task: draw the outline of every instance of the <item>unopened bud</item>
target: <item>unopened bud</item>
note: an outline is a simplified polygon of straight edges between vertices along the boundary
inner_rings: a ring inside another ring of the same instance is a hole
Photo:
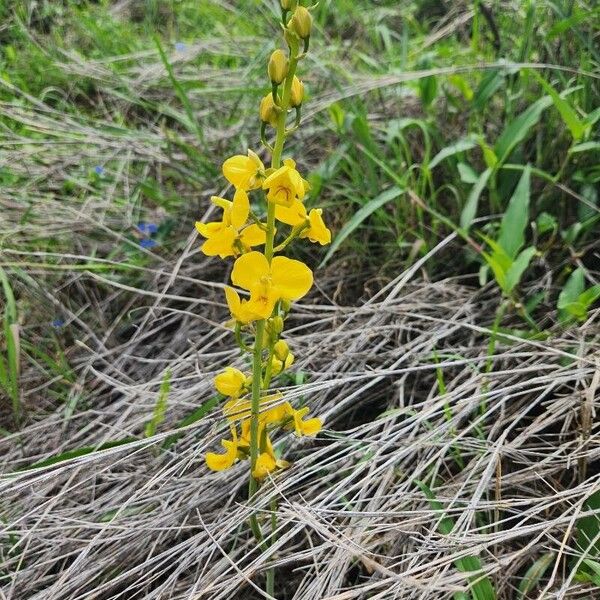
[[[273,351],[274,349],[274,354],[280,361],[285,362],[290,352],[288,345],[284,340],[279,340],[274,346]]]
[[[282,317],[277,315],[271,318],[269,322],[269,327],[270,331],[274,336],[278,336],[283,330],[284,323]]]
[[[278,85],[283,82],[287,75],[289,63],[285,53],[280,49],[276,49],[271,55],[268,65],[268,74],[272,83]]]
[[[284,314],[286,314],[290,311],[291,307],[291,303],[289,300],[285,299],[281,299],[280,303],[280,307]]]
[[[307,9],[302,6],[298,6],[295,10],[290,20],[289,25],[290,29],[301,39],[304,40],[310,37],[312,22],[312,17]]]
[[[301,105],[303,101],[304,97],[304,83],[295,76],[294,76],[291,87],[290,104],[291,107],[296,107]]]
[[[259,112],[261,120],[265,123],[269,123],[271,126],[275,127],[277,124],[277,110],[273,98],[272,93],[269,93],[261,100]]]
[[[293,10],[297,4],[297,0],[280,0],[281,8],[286,11]]]

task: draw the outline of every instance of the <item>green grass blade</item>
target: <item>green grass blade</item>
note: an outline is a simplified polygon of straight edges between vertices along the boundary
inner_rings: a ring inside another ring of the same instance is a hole
[[[534,562],[526,572],[521,581],[518,588],[518,600],[524,600],[528,593],[535,588],[555,559],[556,555],[552,552],[551,552],[544,555]]]
[[[158,427],[165,419],[168,401],[168,396],[170,389],[171,371],[167,368],[162,380],[151,420],[146,424],[144,433],[145,437],[151,437],[155,434]]]
[[[461,212],[460,219],[460,225],[466,232],[471,225],[477,214],[479,199],[488,182],[492,172],[492,169],[488,168],[480,174],[476,182],[471,189],[467,198],[467,200]]]
[[[345,239],[373,213],[383,205],[395,199],[404,193],[405,189],[398,186],[395,186],[384,191],[379,195],[368,202],[352,216],[352,217],[342,228],[334,240],[324,258],[319,266],[324,266],[338,249]]]

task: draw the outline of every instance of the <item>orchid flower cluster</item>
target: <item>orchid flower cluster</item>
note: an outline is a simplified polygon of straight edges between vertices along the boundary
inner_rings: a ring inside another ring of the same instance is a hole
[[[292,366],[294,357],[286,341],[281,337],[292,303],[304,297],[313,286],[313,273],[305,263],[282,255],[293,240],[302,239],[323,245],[330,243],[331,233],[323,221],[322,210],[318,208],[307,209],[305,202],[311,187],[300,173],[294,160],[282,157],[285,139],[300,126],[301,109],[305,94],[304,84],[295,74],[298,63],[308,51],[312,20],[309,10],[294,0],[281,0],[283,37],[287,45],[287,53],[278,48],[271,54],[267,70],[272,88],[260,101],[261,141],[271,153],[271,164],[266,168],[257,153],[249,149],[246,155],[234,155],[222,164],[223,175],[235,190],[231,200],[215,196],[210,200],[222,211],[220,221],[195,223],[198,233],[205,238],[201,251],[206,255],[234,259],[230,280],[235,287],[226,287],[225,292],[237,343],[243,351],[252,355],[252,371],[247,373],[230,366],[216,376],[214,382],[216,390],[227,398],[222,411],[230,426],[231,437],[220,442],[225,452],[207,454],[205,458],[208,468],[218,471],[230,468],[239,460],[250,458],[250,496],[255,492],[260,481],[276,470],[288,466],[287,462],[278,457],[271,440],[272,432],[279,430],[294,431],[297,436],[312,436],[322,428],[320,418],[307,418],[308,408],[295,409],[278,391],[272,392],[272,380]],[[273,146],[267,140],[270,129],[274,130]],[[293,124],[288,124],[291,111],[295,113]]]

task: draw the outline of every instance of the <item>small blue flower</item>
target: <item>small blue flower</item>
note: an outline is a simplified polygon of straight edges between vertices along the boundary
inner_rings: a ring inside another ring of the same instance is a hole
[[[101,176],[105,173],[105,169],[101,165],[97,165],[94,167],[94,171],[97,175]]]
[[[154,223],[149,223],[142,222],[138,223],[137,227],[140,232],[144,234],[152,235],[158,232],[158,225]]]
[[[65,321],[64,320],[60,318],[57,318],[53,320],[51,324],[53,328],[58,329],[64,326],[65,325]]]
[[[182,42],[176,42],[174,45],[175,49],[179,52],[182,52],[186,50],[186,44]]]
[[[149,238],[145,238],[141,240],[140,240],[139,244],[141,248],[149,249],[157,246],[158,242],[155,240]]]

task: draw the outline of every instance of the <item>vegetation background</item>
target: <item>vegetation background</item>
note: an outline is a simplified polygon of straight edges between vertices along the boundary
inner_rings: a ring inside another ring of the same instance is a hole
[[[594,0],[322,0],[315,9],[310,55],[301,68],[309,91],[302,128],[288,149],[313,184],[308,204],[322,205],[335,238],[330,248],[305,250],[302,258],[315,268],[317,289],[297,310],[289,340],[298,362],[285,393],[296,405],[307,401],[326,422],[316,442],[283,437],[279,443],[295,464],[264,489],[258,504],[266,510],[273,495],[280,501],[278,540],[265,554],[257,553],[246,529],[245,480],[238,471],[207,473],[202,457],[223,430],[211,375],[234,359],[222,291],[229,273],[199,253],[193,222],[209,215],[209,196],[222,191],[221,160],[258,144],[257,108],[277,28],[275,0],[36,0],[4,0],[0,5],[0,416],[0,598],[15,600],[258,598],[266,567],[276,564],[279,600],[597,598],[600,594],[599,360],[599,228],[600,10]]]

